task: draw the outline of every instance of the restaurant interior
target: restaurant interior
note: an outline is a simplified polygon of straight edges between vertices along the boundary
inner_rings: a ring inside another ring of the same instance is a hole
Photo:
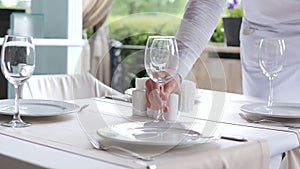
[[[0,41],[1,62],[0,87],[0,168],[22,169],[49,168],[73,168],[154,169],[158,168],[245,169],[300,169],[299,147],[300,143],[300,105],[295,102],[277,102],[276,97],[276,88],[274,88],[274,103],[272,81],[274,76],[274,85],[284,67],[275,73],[263,68],[258,72],[266,79],[268,98],[261,98],[245,94],[243,86],[242,47],[239,40],[231,45],[225,27],[226,10],[222,12],[216,27],[193,64],[187,72],[185,77],[177,76],[181,66],[187,66],[182,62],[180,37],[176,34],[184,20],[187,3],[200,3],[202,0],[65,0],[0,0]],[[165,87],[177,77],[180,79],[175,91],[170,91]],[[238,16],[238,25],[233,24],[238,30],[236,38],[240,38],[242,17]],[[283,46],[274,54],[283,57],[282,51],[290,49]],[[266,50],[261,49],[262,44],[257,51],[257,55],[264,55]],[[227,3],[240,6],[236,0],[227,0]],[[266,61],[257,60],[257,67],[262,67]],[[203,1],[204,5],[213,4],[211,0]],[[276,40],[276,44],[289,41]],[[161,104],[156,109],[154,103]],[[189,38],[187,44],[193,44]]]

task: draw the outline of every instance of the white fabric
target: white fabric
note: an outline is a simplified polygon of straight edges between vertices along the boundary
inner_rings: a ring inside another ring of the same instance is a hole
[[[274,78],[274,101],[287,102],[300,102],[300,90],[296,90],[300,82],[300,59],[298,50],[300,46],[300,0],[277,1],[267,0],[243,0],[242,4],[244,8],[245,15],[243,20],[241,36],[241,54],[243,81],[243,94],[258,97],[266,100],[269,92],[269,83],[266,77],[265,78],[258,66],[257,52],[260,39],[263,38],[278,36],[286,40],[286,49],[287,61],[283,71],[279,73],[279,76]],[[186,11],[177,35],[179,43],[181,66],[178,73],[184,78],[203,50],[213,30],[218,18],[219,14],[225,3],[221,0],[190,0],[187,6]]]
[[[296,0],[277,1],[267,0],[243,0],[242,2],[245,12],[240,35],[241,43],[241,57],[243,81],[243,94],[258,97],[267,100],[269,91],[269,82],[260,69],[258,63],[258,51],[260,40],[263,38],[278,37],[285,40],[286,52],[286,63],[283,69],[278,76],[274,78],[273,87],[274,85],[274,102],[300,102],[300,90],[294,90],[298,88],[300,81],[300,56],[299,51],[300,43],[300,1]]]
[[[107,86],[88,73],[84,73],[86,74],[70,75],[63,74],[59,75],[35,75],[26,81],[22,87],[20,97],[24,99],[46,99],[65,100],[85,98],[96,97],[100,97],[106,95],[116,95],[121,94],[108,86]]]
[[[84,29],[88,28],[92,28],[94,26],[101,26],[104,22],[110,10],[110,8],[113,2],[113,0],[83,0],[83,27]]]
[[[93,35],[90,39],[91,55],[91,71],[90,69],[91,74],[101,81],[108,85],[110,84],[110,61],[109,46],[108,42],[107,35],[106,25],[102,25]]]
[[[178,46],[180,55],[180,65],[178,72],[182,79],[187,75],[193,64],[197,60],[201,53],[204,49],[214,30],[217,24],[224,6],[226,0],[190,0],[186,6],[185,13],[178,31],[176,37],[178,42]]]
[[[294,23],[298,24],[298,29],[299,27],[300,7],[300,1],[298,0],[245,0],[241,0],[241,4],[245,11],[244,16],[248,21],[253,22],[264,25],[283,23]],[[288,25],[291,26],[296,26],[294,25]]]
[[[38,118],[30,119],[34,125],[23,130],[10,129],[0,126],[0,130],[1,136],[6,135],[15,139],[20,138],[19,142],[24,141],[30,143],[30,147],[34,147],[41,154],[45,154],[49,151],[44,150],[43,147],[48,147],[71,154],[76,154],[82,157],[86,157],[85,163],[90,159],[110,163],[116,166],[108,167],[104,165],[96,165],[93,163],[84,167],[78,166],[77,160],[80,158],[71,158],[67,155],[61,156],[63,160],[56,161],[55,157],[44,155],[34,160],[37,154],[33,153],[29,156],[23,151],[31,148],[25,147],[20,150],[20,159],[30,162],[28,159],[32,159],[33,163],[45,168],[117,168],[121,166],[125,168],[142,169],[146,169],[145,164],[127,156],[118,151],[101,151],[93,149],[84,134],[83,129],[93,136],[97,136],[96,131],[101,128],[121,123],[128,122],[150,120],[138,117],[131,117],[131,104],[112,100],[95,98],[70,101],[81,106],[89,104],[87,108],[80,112],[54,118]],[[283,140],[290,140],[286,137],[286,132],[263,131],[259,129],[225,124],[221,124],[216,127],[222,131],[234,134],[238,130],[248,135],[249,142],[240,142],[221,139],[211,143],[201,145],[176,147],[160,146],[161,147],[139,145],[135,144],[127,144],[123,142],[118,143],[110,140],[106,141],[105,139],[100,143],[107,144],[115,144],[130,149],[143,155],[157,155],[149,164],[156,164],[158,169],[197,169],[268,169],[270,155],[268,144],[265,140],[269,139],[280,144],[277,146],[281,148]],[[190,125],[195,127],[194,130],[201,132],[203,127],[209,122],[199,120],[182,118],[183,121],[194,121]],[[18,144],[18,142],[13,143],[7,142],[1,147]],[[62,163],[66,163],[68,167],[60,167]],[[258,134],[264,136],[264,139],[257,137]],[[16,149],[8,148],[10,152]],[[0,119],[1,122],[6,119]],[[26,156],[30,158],[21,158]],[[282,137],[284,139],[276,139]],[[43,146],[42,148],[36,145]]]
[[[279,163],[281,159],[275,156],[281,156],[281,153],[297,148],[295,152],[289,153],[287,154],[289,160],[283,166],[289,165],[289,169],[300,169],[291,167],[299,164],[300,154],[297,150],[300,152],[299,146],[299,142],[300,134],[299,130],[291,130],[286,127],[277,126],[273,124],[267,124],[269,123],[261,124],[249,123],[241,118],[241,117],[237,114],[241,112],[240,108],[242,105],[260,102],[262,101],[256,98],[242,95],[234,94],[205,90],[198,90],[198,93],[201,93],[201,97],[199,101],[200,104],[195,104],[194,113],[186,113],[182,116],[186,116],[193,117],[196,113],[198,118],[203,119],[222,122],[226,124],[234,124],[236,127],[236,129],[226,129],[225,125],[217,128],[221,129],[221,134],[227,135],[227,134],[235,136],[244,137],[249,139],[254,138],[266,139],[269,143],[271,159],[270,169],[279,168]],[[261,134],[258,129],[257,131],[250,129],[252,128],[261,128],[260,131],[267,130]],[[285,136],[280,136],[274,132],[284,132]],[[222,97],[225,99],[223,103],[223,108],[219,102]],[[242,126],[249,126],[248,131],[243,129],[242,130]],[[297,153],[294,157],[290,157],[293,153]],[[218,107],[220,111],[216,110]]]
[[[259,67],[258,60],[258,50],[261,37],[262,38],[273,37],[278,35],[277,33],[271,32],[264,27],[261,27],[252,23],[250,23],[244,20],[240,36],[241,36],[241,61],[242,65],[243,87],[243,94],[258,97],[267,100],[269,91],[269,82],[267,78],[263,74]],[[288,35],[292,32],[287,31],[279,35],[280,36],[285,39],[286,53],[287,58],[286,63],[283,69],[278,76],[274,78],[273,84],[274,88],[274,102],[300,102],[300,90],[296,90],[299,86],[300,80],[300,56],[299,51],[300,45],[300,28],[297,33],[295,32],[290,35]],[[300,16],[299,19],[300,22]]]
[[[92,38],[90,39],[89,43],[86,43],[83,50],[81,58],[87,61],[82,61],[82,65],[84,69],[89,71],[98,79],[108,85],[110,84],[110,64],[109,49],[107,39],[107,33],[103,24],[105,21],[112,5],[113,0],[83,0],[83,29],[91,28],[95,27],[99,28],[94,34]]]
[[[268,80],[261,72],[258,65],[257,49],[261,38],[265,38],[279,36],[285,40],[286,46],[286,53],[287,59],[286,64],[282,72],[279,73],[279,76],[274,78],[274,100],[282,102],[300,102],[300,90],[294,90],[298,88],[300,81],[300,58],[298,48],[299,50],[300,34],[300,1],[298,0],[272,1],[274,0],[243,0],[241,4],[245,10],[243,23],[241,33],[241,52],[242,62],[243,84],[243,94],[259,97],[265,99],[268,97],[269,86]]]
[[[91,63],[91,52],[89,40],[87,38],[87,34],[85,30],[83,30],[83,38],[85,42],[84,42],[85,44],[82,49],[81,54],[81,62],[80,62],[82,67],[82,71],[85,72],[89,72],[91,68],[90,61]]]

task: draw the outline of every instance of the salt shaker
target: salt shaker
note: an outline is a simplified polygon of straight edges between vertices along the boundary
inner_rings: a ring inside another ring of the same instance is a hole
[[[135,88],[136,88],[132,93],[132,113],[133,115],[142,116],[147,116],[147,110],[146,99],[145,82],[150,78],[144,77],[142,78],[136,78],[135,81]]]
[[[136,78],[135,81],[135,86],[136,90],[145,90],[145,82],[150,78],[146,77],[141,77],[143,78]]]
[[[193,82],[188,80],[184,80],[181,85],[180,98],[180,111],[185,112],[189,112],[193,111],[194,103],[195,94],[196,88],[196,84]]]
[[[167,105],[169,108],[169,112],[165,113],[164,116],[167,121],[176,121],[178,117],[179,113],[178,115],[179,99],[179,98],[178,94],[170,94],[169,97],[169,101],[168,99]]]
[[[147,116],[146,112],[147,112],[146,98],[146,94],[145,90],[134,90],[132,93],[132,115],[135,116],[135,115],[138,116]]]

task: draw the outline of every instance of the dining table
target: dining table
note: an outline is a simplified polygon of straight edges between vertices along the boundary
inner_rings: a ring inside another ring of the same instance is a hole
[[[244,113],[240,108],[244,105],[252,103],[260,103],[265,101],[253,97],[237,94],[210,90],[196,89],[193,111],[187,112],[180,112],[176,121],[168,122],[167,127],[171,126],[185,130],[189,136],[190,132],[201,133],[201,139],[196,141],[178,142],[178,144],[159,144],[155,142],[143,142],[121,139],[123,124],[152,124],[153,119],[145,116],[132,116],[132,102],[98,97],[61,101],[77,105],[81,108],[74,112],[60,115],[39,117],[23,116],[23,120],[31,123],[31,127],[19,128],[8,128],[0,125],[0,156],[1,166],[6,166],[5,168],[89,168],[137,169],[172,168],[184,168],[219,169],[223,168],[238,169],[256,168],[267,169],[292,168],[297,165],[297,156],[290,157],[291,152],[297,152],[299,145],[300,129],[293,128],[277,125],[250,123],[239,116],[240,113]],[[94,148],[90,141],[91,136],[105,146],[113,145],[122,147],[153,159],[148,161],[139,159],[117,150],[101,150]],[[0,122],[9,120],[12,116],[0,115]],[[107,130],[111,132],[104,135],[100,133]],[[120,131],[113,131],[118,126]]]

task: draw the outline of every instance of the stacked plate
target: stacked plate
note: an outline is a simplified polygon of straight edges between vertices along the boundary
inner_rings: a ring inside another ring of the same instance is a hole
[[[117,142],[138,145],[161,146],[182,146],[200,144],[207,143],[217,139],[213,136],[209,137],[202,136],[199,132],[192,130],[181,128],[169,126],[164,126],[150,125],[146,122],[131,122],[127,123],[124,123],[111,126],[100,129],[97,131],[98,135],[107,140]]]

